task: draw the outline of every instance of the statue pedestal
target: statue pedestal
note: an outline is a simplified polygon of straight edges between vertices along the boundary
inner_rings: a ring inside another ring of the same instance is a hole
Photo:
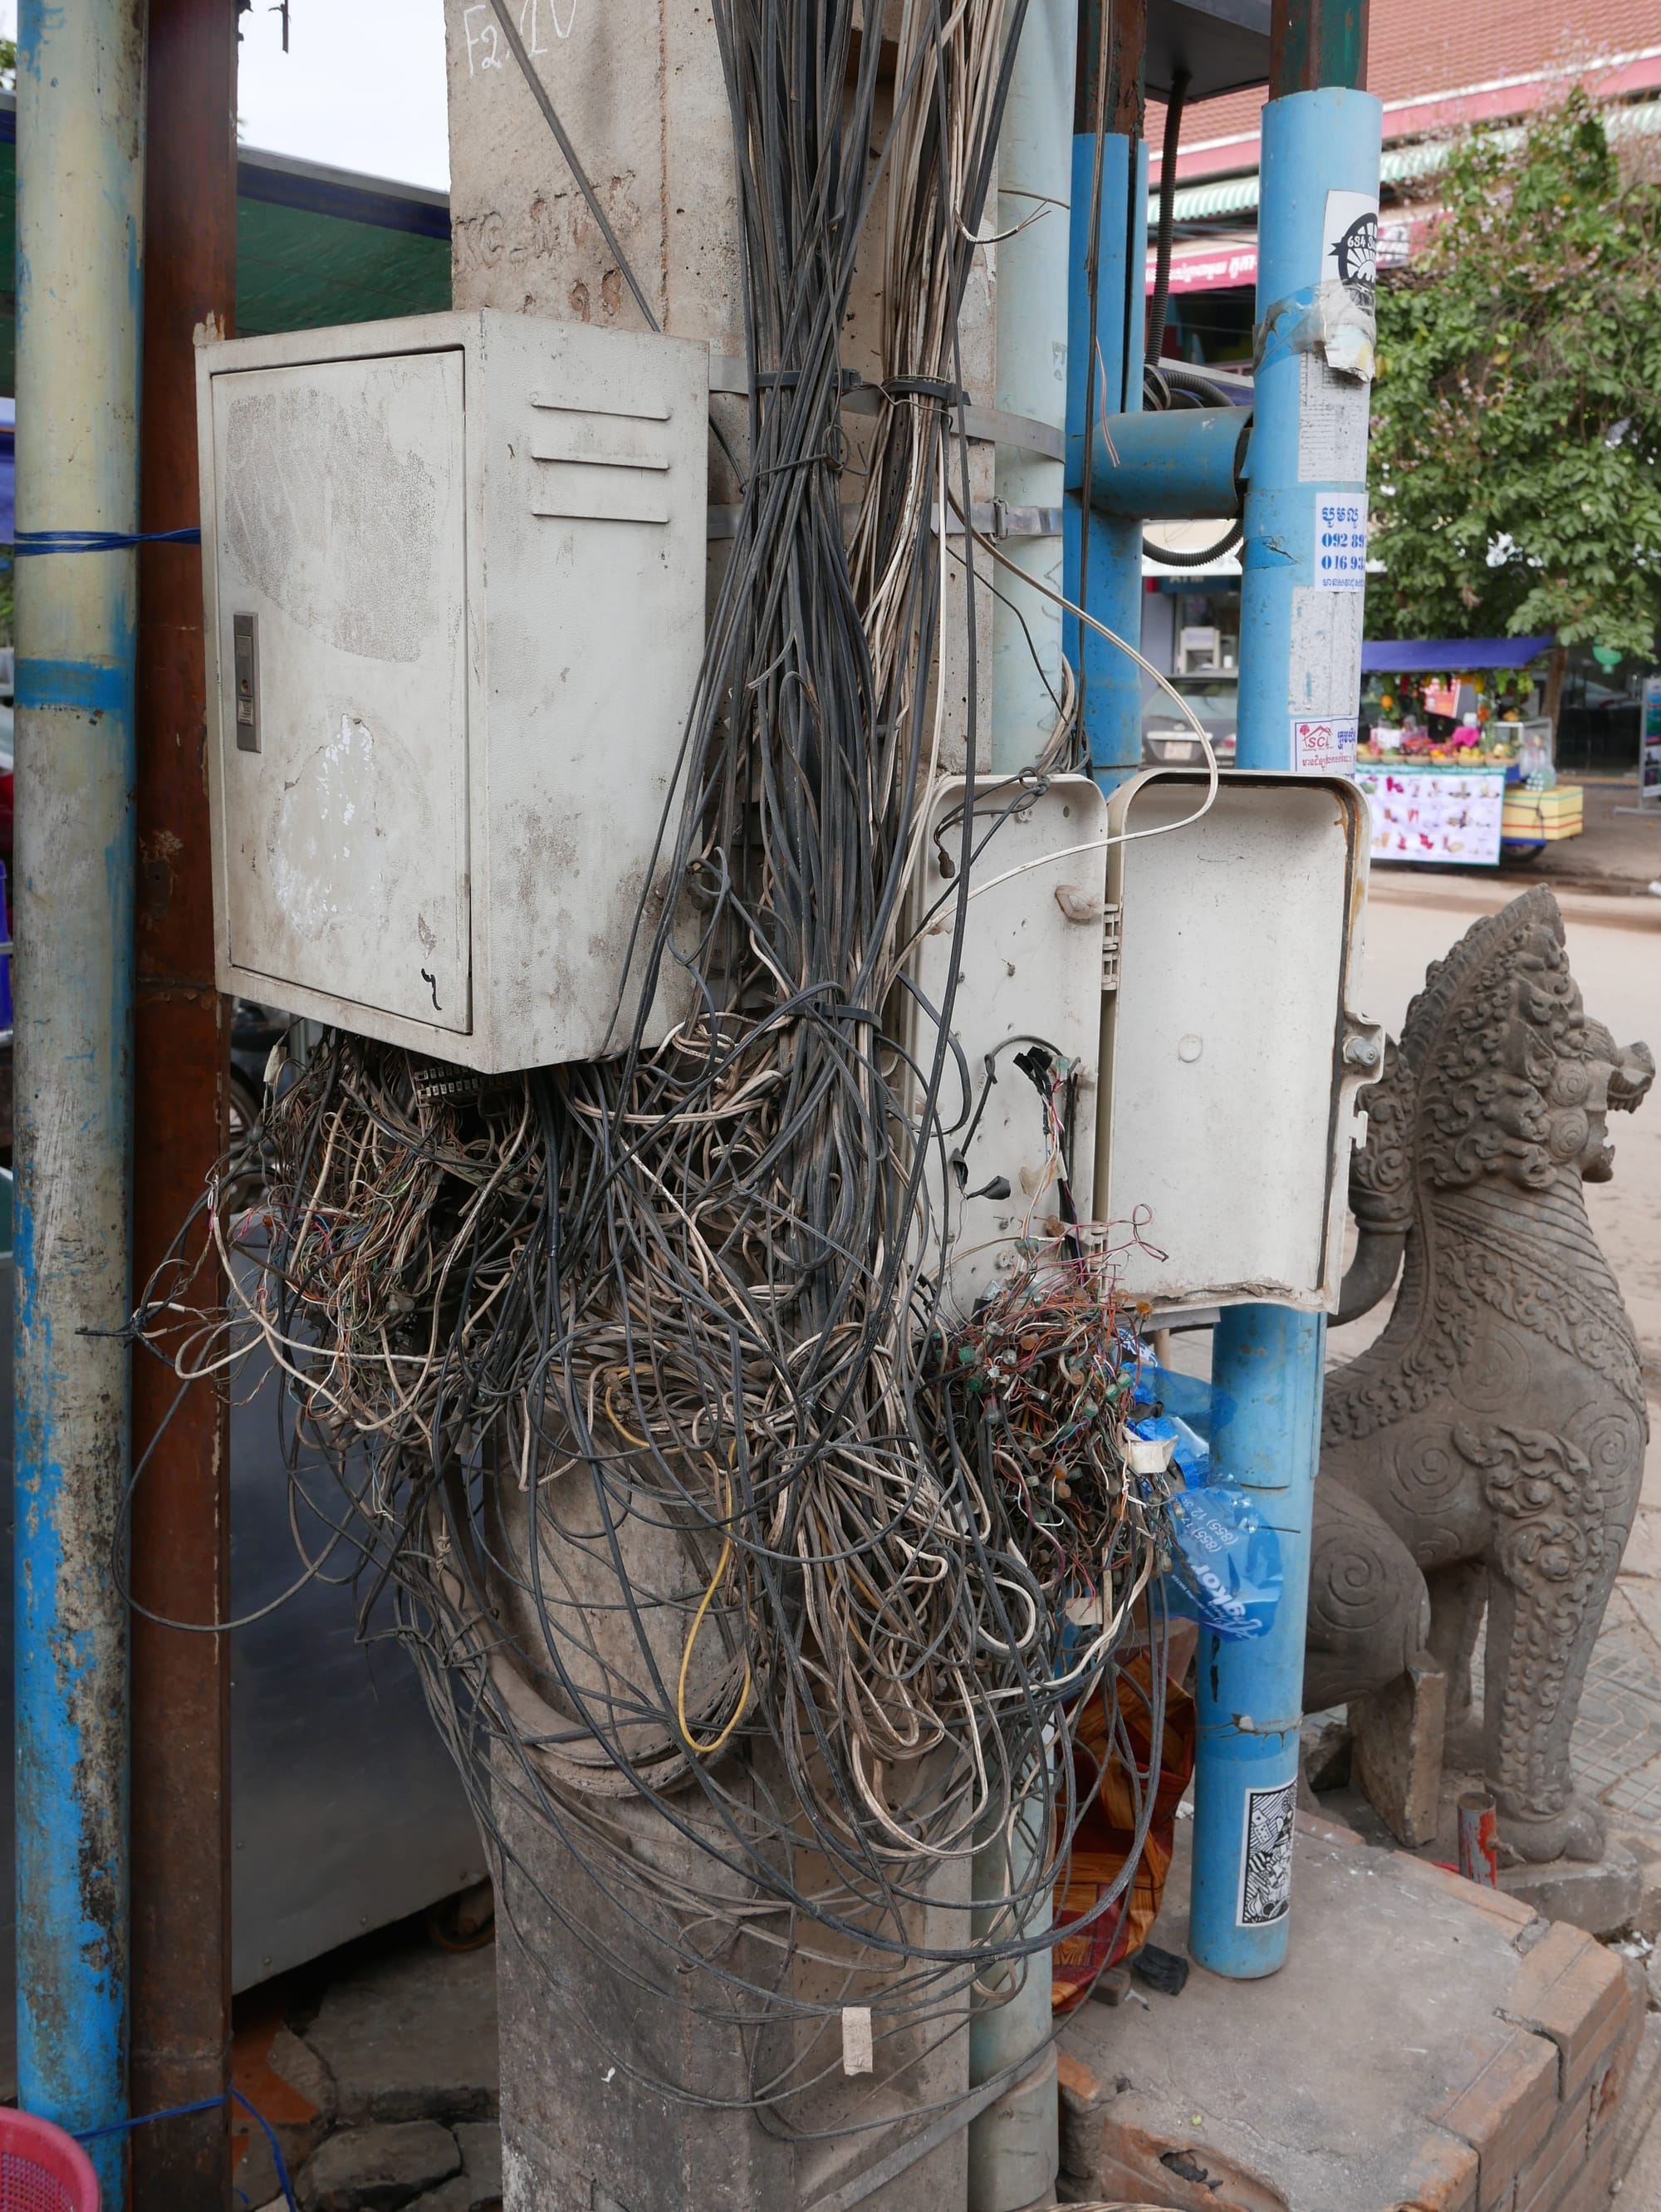
[[[1639,1915],[1644,1886],[1640,1862],[1624,1845],[1611,1838],[1600,1862],[1587,1863],[1564,1859],[1501,1869],[1500,1888],[1546,1918],[1565,1922],[1598,1936],[1612,1935],[1628,1928]]]
[[[1604,2212],[1623,2135],[1645,2014],[1644,1972],[1576,1929],[1541,1920],[1522,1899],[1470,1884],[1429,1863],[1300,1814],[1295,1848],[1290,1955],[1284,1969],[1262,1982],[1233,1983],[1194,1968],[1181,1995],[1118,2007],[1087,2004],[1062,2029],[1062,2192],[1070,2201],[1124,2200],[1197,2212],[1376,2212],[1405,2203],[1455,2212],[1499,2204],[1523,2212]],[[1178,1821],[1179,1853],[1152,1941],[1179,1954],[1186,1949],[1189,1820]]]
[[[1652,1936],[1661,1922],[1657,1911],[1653,1862],[1644,1859],[1616,1835],[1610,1834],[1600,1860],[1590,1863],[1566,1859],[1501,1867],[1500,1889],[1545,1919],[1564,1922],[1604,1938],[1638,1925]],[[1378,1756],[1378,1744],[1390,1741],[1375,1715],[1371,1723],[1372,1767],[1360,1756],[1369,1746],[1368,1735],[1358,1735],[1351,1748],[1351,1781],[1316,1798],[1320,1817],[1339,1826],[1370,1846],[1386,1846],[1400,1837],[1404,1825],[1403,1792],[1384,1786],[1413,1768],[1410,1759],[1385,1762]],[[1481,1775],[1451,1767],[1437,1776],[1419,1772],[1411,1811],[1416,1856],[1428,1862],[1458,1865],[1458,1801],[1462,1793],[1482,1789]],[[1406,1702],[1395,1685],[1371,1702],[1389,1712],[1391,1698],[1406,1711]]]

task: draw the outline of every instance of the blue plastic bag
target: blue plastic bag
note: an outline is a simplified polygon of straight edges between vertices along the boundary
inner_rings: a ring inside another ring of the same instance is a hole
[[[1272,1623],[1284,1583],[1278,1534],[1264,1523],[1251,1493],[1235,1483],[1214,1475],[1208,1442],[1194,1422],[1202,1419],[1209,1431],[1215,1412],[1209,1386],[1190,1378],[1145,1369],[1136,1401],[1151,1409],[1131,1422],[1132,1432],[1145,1438],[1169,1438],[1173,1444],[1172,1465],[1183,1484],[1167,1507],[1173,1541],[1172,1569],[1162,1582],[1168,1609],[1173,1617],[1194,1620],[1225,1640],[1260,1638]],[[1152,1413],[1155,1402],[1165,1410]]]
[[[1230,1481],[1215,1480],[1178,1492],[1168,1508],[1173,1541],[1173,1568],[1163,1582],[1168,1607],[1173,1616],[1195,1620],[1223,1639],[1237,1640],[1262,1637],[1272,1623],[1282,1589],[1282,1564],[1277,1534],[1264,1523],[1248,1492]]]

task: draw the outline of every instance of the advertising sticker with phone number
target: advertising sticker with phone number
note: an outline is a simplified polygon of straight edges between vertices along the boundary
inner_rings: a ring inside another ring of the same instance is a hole
[[[1314,563],[1317,581],[1323,590],[1359,590],[1365,588],[1367,521],[1366,498],[1354,495],[1320,493],[1315,499]]]

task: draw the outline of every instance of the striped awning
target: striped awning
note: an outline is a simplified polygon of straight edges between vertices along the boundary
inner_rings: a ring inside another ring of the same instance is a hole
[[[1179,188],[1174,197],[1174,219],[1179,223],[1215,219],[1256,210],[1259,203],[1259,178],[1256,172]],[[1447,141],[1423,140],[1385,149],[1379,176],[1383,185],[1400,184],[1434,173],[1446,160]],[[1607,125],[1615,139],[1661,134],[1661,100],[1648,100],[1615,109]],[[1500,149],[1510,149],[1522,141],[1522,127],[1512,126],[1486,135]],[[1149,228],[1158,227],[1158,194],[1155,189],[1149,199]]]

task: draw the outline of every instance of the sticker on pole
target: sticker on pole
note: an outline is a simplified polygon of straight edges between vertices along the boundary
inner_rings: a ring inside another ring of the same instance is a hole
[[[1314,775],[1354,775],[1357,764],[1358,718],[1294,718],[1291,725],[1293,767],[1295,773]]]
[[[1343,374],[1364,380],[1372,379],[1374,366],[1376,276],[1378,256],[1379,208],[1377,195],[1337,190],[1327,192],[1324,213],[1321,277],[1317,289],[1321,347],[1328,366]]]
[[[1323,357],[1308,351],[1300,356],[1299,482],[1310,484],[1359,483],[1367,477],[1369,405],[1367,385],[1329,367]]]
[[[1276,1789],[1246,1790],[1245,1801],[1242,1870],[1236,1924],[1246,1928],[1271,1926],[1288,1916],[1290,1898],[1291,1869],[1297,1789],[1295,1778]]]
[[[1318,492],[1314,500],[1313,557],[1317,585],[1325,591],[1361,591],[1366,582],[1367,507],[1364,495]]]
[[[1323,278],[1337,277],[1355,305],[1372,313],[1374,309],[1379,233],[1379,203],[1377,195],[1331,189],[1326,195],[1323,230]]]

